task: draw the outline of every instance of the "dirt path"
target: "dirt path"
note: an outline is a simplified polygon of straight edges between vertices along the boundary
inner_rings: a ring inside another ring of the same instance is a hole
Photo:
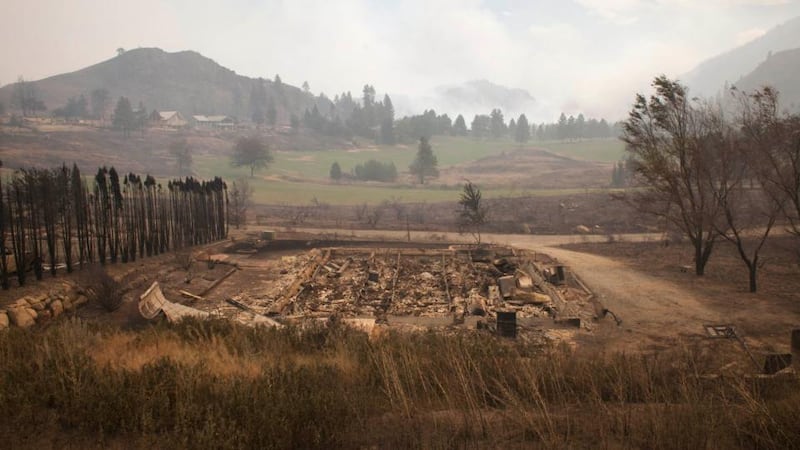
[[[593,339],[623,349],[658,348],[674,345],[679,338],[704,336],[703,324],[724,322],[722,315],[704,305],[697,296],[674,282],[662,280],[650,275],[639,272],[627,265],[608,258],[548,246],[544,251],[563,262],[576,272],[597,296],[602,304],[622,320],[622,324],[618,327],[610,320],[601,321]]]

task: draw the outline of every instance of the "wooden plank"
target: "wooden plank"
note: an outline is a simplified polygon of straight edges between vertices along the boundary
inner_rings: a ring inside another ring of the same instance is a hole
[[[306,282],[314,276],[320,267],[326,263],[331,253],[330,248],[323,253],[319,253],[311,261],[297,276],[293,282],[285,292],[281,299],[269,310],[269,314],[276,315],[283,314],[290,304],[293,303],[297,296],[304,288]]]
[[[198,295],[200,297],[204,297],[225,280],[238,270],[238,269],[234,267],[221,277],[213,282],[211,285]]]
[[[204,298],[200,296],[196,295],[184,290],[179,290],[178,292],[184,297],[190,298],[194,300],[204,300]]]

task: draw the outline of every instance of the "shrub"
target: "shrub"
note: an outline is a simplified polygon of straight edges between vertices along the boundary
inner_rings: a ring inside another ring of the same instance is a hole
[[[88,272],[83,275],[83,285],[89,301],[99,304],[105,309],[110,312],[117,310],[122,305],[124,292],[121,284],[107,273],[102,267],[92,267]]]

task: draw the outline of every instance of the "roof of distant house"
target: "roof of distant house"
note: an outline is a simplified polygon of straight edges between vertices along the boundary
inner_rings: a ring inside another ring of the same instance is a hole
[[[179,112],[177,111],[159,111],[158,113],[162,121],[163,120],[168,120],[172,118],[177,115],[180,116]]]
[[[200,122],[209,122],[216,123],[221,122],[232,121],[231,117],[224,115],[213,115],[209,116],[203,115],[194,115],[193,117],[195,121]]]

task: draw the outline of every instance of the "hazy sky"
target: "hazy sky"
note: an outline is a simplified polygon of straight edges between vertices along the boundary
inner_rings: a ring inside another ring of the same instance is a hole
[[[540,0],[406,0],[399,2],[372,0],[231,0],[223,2],[174,1],[0,0],[0,62],[0,84],[12,83],[20,74],[31,80],[70,71],[113,57],[116,48],[159,47],[169,51],[192,49],[243,75],[272,78],[278,72],[284,81],[298,86],[306,79],[315,93],[322,91],[330,96],[348,89],[357,94],[365,83],[373,84],[379,93],[420,98],[430,94],[435,87],[479,79],[529,90],[547,114],[582,111],[592,116],[621,117],[633,100],[633,92],[645,90],[653,76],[662,73],[675,77],[691,69],[696,63],[756,37],[772,27],[800,14],[799,0]]]

